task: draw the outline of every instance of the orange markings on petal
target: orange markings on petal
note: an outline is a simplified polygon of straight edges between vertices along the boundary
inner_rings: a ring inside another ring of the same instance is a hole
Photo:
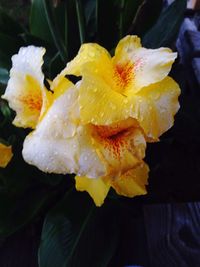
[[[116,83],[123,89],[128,86],[131,81],[133,78],[133,70],[134,66],[131,62],[128,62],[124,63],[118,63],[115,67],[115,73]]]
[[[126,149],[128,145],[127,138],[125,138],[129,135],[130,131],[130,128],[133,129],[130,127],[126,128],[124,128],[118,124],[114,125],[116,126],[93,126],[94,131],[97,138],[98,138],[105,148],[106,149],[108,149],[115,157],[119,159],[124,148],[125,149]]]
[[[28,109],[32,111],[32,110],[36,110],[36,111],[40,112],[42,108],[42,93],[40,92],[38,92],[38,95],[30,94],[20,98],[20,101],[24,103]]]

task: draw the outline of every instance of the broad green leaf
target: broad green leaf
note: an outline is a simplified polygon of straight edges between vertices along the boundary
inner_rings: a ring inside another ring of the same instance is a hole
[[[129,29],[129,33],[131,34],[135,34],[141,37],[153,26],[158,19],[162,9],[163,4],[163,0],[154,0],[154,1],[153,5],[151,0],[143,1],[145,0],[141,1],[140,0],[140,5],[139,5],[136,13],[131,26]]]
[[[32,188],[31,190],[27,191],[22,194],[18,194],[14,195],[7,191],[6,187],[0,187],[0,215],[1,213],[0,220],[0,236],[5,237],[15,232],[33,219],[42,208],[43,208],[50,196],[44,190],[40,189]]]
[[[43,0],[33,0],[32,2],[30,18],[30,33],[35,36],[43,40],[52,44],[53,44],[53,40],[46,16],[44,7],[43,2]]]
[[[23,27],[16,21],[14,20],[3,11],[1,7],[0,9],[0,32],[14,37],[20,34],[24,31]]]
[[[126,0],[125,3],[123,13],[123,31],[124,35],[125,35],[130,32],[132,23],[133,23],[136,13],[139,7],[143,2],[143,0]]]
[[[62,39],[61,33],[59,28],[58,26],[55,9],[52,5],[52,2],[51,2],[47,0],[34,0],[32,4],[32,9],[30,23],[31,33],[36,36],[51,43],[52,44],[54,44],[60,54],[61,57],[64,63],[67,61],[67,53],[66,48]],[[38,28],[41,27],[40,31]]]
[[[105,205],[101,208],[96,208],[90,199],[84,193],[76,192],[71,192],[66,195],[63,201],[54,208],[47,216],[44,223],[42,234],[42,238],[39,250],[39,267],[80,267],[85,266],[106,267],[114,253],[118,242],[118,223],[117,225],[115,210],[112,205]]]
[[[9,108],[7,103],[5,103],[7,102],[3,100],[1,101],[0,102],[0,109],[5,118],[10,118],[11,114],[11,112],[10,108]]]
[[[157,22],[147,33],[144,37],[143,40],[143,44],[145,47],[152,48],[157,48],[163,46],[170,46],[171,44],[175,39],[177,35],[183,19],[184,18],[184,14],[186,7],[186,0],[177,0],[174,2],[167,8],[162,12]]]
[[[0,83],[5,84],[7,84],[9,78],[9,74],[8,70],[4,68],[0,68]]]

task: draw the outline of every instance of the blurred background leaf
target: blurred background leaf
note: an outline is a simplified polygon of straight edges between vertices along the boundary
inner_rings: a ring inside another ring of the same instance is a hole
[[[144,37],[143,40],[143,45],[149,48],[156,48],[164,46],[170,46],[175,40],[184,17],[184,13],[186,9],[187,0],[176,0],[167,8],[163,11],[158,19],[157,23],[154,25]]]
[[[72,191],[67,193],[63,200],[52,210],[48,213],[43,226],[42,237],[39,253],[39,266],[42,267],[56,267],[54,266],[67,267],[91,266],[100,267],[106,267],[111,259],[118,244],[119,232],[119,227],[116,209],[111,203],[101,208],[96,208],[90,198],[84,193],[80,193]],[[81,209],[80,210],[80,202],[81,203]]]

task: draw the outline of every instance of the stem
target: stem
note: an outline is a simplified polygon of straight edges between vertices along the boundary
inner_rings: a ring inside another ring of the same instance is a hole
[[[66,63],[67,56],[64,45],[62,41],[61,37],[59,33],[58,28],[55,21],[53,21],[53,16],[51,8],[49,5],[48,0],[42,0],[45,12],[46,17],[51,34],[55,45],[59,52],[60,56],[64,63],[65,61]]]
[[[78,22],[79,30],[80,41],[82,45],[85,41],[85,21],[83,8],[82,4],[80,0],[76,0],[76,9]]]

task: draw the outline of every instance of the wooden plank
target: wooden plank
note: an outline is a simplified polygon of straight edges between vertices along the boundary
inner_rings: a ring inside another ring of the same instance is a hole
[[[150,266],[155,267],[200,267],[200,203],[188,203],[186,204],[178,204],[148,205],[144,206],[144,220],[146,228],[147,241],[150,260]]]

